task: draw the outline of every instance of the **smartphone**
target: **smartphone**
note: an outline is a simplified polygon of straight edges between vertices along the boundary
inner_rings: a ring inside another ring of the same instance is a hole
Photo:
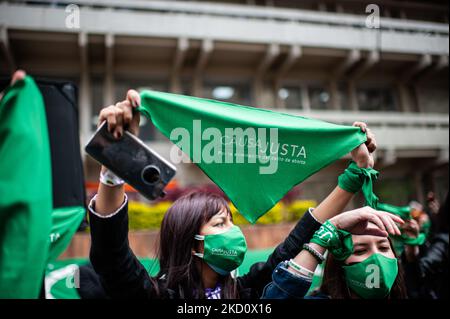
[[[176,168],[173,164],[166,160],[145,144],[138,138],[126,130],[121,138],[117,139],[108,131],[106,121],[104,121],[89,141],[85,147],[86,152],[99,163],[103,165],[130,185],[147,198],[151,200],[154,200],[165,195],[164,188],[176,174]]]

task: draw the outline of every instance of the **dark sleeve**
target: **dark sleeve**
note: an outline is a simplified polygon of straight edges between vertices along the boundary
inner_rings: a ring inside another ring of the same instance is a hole
[[[272,274],[274,270],[280,262],[294,258],[302,249],[303,244],[308,243],[317,229],[322,225],[314,219],[308,210],[287,237],[282,243],[278,245],[265,263],[256,263],[250,268],[249,273],[237,279],[241,289],[252,289],[253,297],[258,298],[261,296],[264,288],[271,280]]]
[[[119,212],[111,217],[105,218],[98,217],[90,211],[89,214],[91,239],[90,260],[104,290],[107,295],[112,298],[155,298],[154,280],[151,280],[146,270],[133,253],[129,246],[128,237],[128,217],[127,212],[128,206],[126,202]],[[95,211],[95,202],[92,200],[93,208]]]
[[[431,276],[436,275],[437,272],[442,271],[443,267],[448,267],[448,250],[449,240],[448,233],[443,233],[438,235],[434,236],[433,240],[430,246],[425,253],[420,259],[418,263],[418,266],[420,273],[421,278],[427,278]]]
[[[406,257],[402,254],[402,260],[405,276],[405,280],[408,291],[409,298],[415,299],[419,298],[428,297],[430,292],[429,289],[434,289],[435,284],[435,280],[441,276],[448,266],[448,244],[449,242],[448,233],[444,234],[440,234],[433,237],[430,246],[422,252],[416,261],[407,261]]]
[[[312,281],[305,278],[301,276],[293,274],[287,270],[287,262],[281,262],[274,271],[272,275],[272,280],[264,289],[262,295],[262,299],[303,299],[311,286]]]

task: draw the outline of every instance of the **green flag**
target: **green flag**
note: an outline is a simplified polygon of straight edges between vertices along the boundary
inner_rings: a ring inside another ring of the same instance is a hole
[[[52,202],[51,161],[45,109],[40,91],[31,77],[27,76],[24,80],[20,80],[6,90],[0,102],[0,254],[0,298],[38,298],[42,283],[48,255],[51,223]]]
[[[85,214],[85,208],[80,206],[74,206],[72,207],[63,207],[57,208],[52,211],[52,227],[50,233],[50,249],[48,258],[48,262],[54,261],[67,247],[83,219]]]
[[[186,154],[215,183],[220,187],[246,219],[253,223],[276,204],[290,189],[324,167],[348,153],[356,147],[366,141],[366,135],[357,127],[343,126],[293,115],[217,101],[154,91],[142,91],[141,96],[141,105],[139,109],[145,116],[149,117],[157,128]],[[183,160],[173,147],[170,158],[174,163]]]

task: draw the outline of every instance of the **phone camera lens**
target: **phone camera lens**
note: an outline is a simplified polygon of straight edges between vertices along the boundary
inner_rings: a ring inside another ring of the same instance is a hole
[[[160,170],[156,166],[150,165],[144,168],[141,175],[144,182],[148,184],[152,185],[160,181]]]

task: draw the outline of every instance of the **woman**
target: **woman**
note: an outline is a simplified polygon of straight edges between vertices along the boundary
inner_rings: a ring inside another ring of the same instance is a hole
[[[407,297],[406,289],[400,264],[396,257],[388,234],[399,235],[400,231],[396,223],[403,224],[403,220],[397,216],[384,212],[374,210],[368,206],[355,210],[343,213],[332,218],[325,222],[313,236],[309,244],[303,245],[304,249],[293,259],[279,264],[273,274],[273,281],[264,289],[263,298],[294,298],[323,299],[327,298],[336,299],[379,299],[383,298],[402,299]],[[328,248],[329,252],[324,271],[323,282],[319,289],[309,296],[305,296],[310,287],[312,276],[318,264],[325,260],[324,253]]]
[[[314,210],[306,213],[283,242],[275,250],[265,263],[256,263],[245,276],[233,278],[230,273],[241,264],[247,248],[244,236],[238,227],[233,225],[231,212],[227,204],[221,197],[203,193],[192,193],[178,199],[164,216],[160,230],[159,251],[160,272],[156,278],[150,278],[147,272],[134,255],[128,244],[127,198],[124,192],[123,182],[103,167],[101,171],[98,192],[89,205],[90,215],[91,247],[90,258],[93,266],[107,295],[113,298],[259,298],[264,287],[270,282],[272,272],[281,261],[291,258],[298,254],[302,246],[320,226],[322,222],[342,212],[354,194],[338,187]],[[106,120],[110,132],[117,138],[121,137],[126,126],[131,133],[138,135],[139,113],[132,110],[140,104],[139,93],[130,89],[125,100],[102,110],[99,117],[99,124]],[[355,122],[354,126],[359,126],[367,135],[367,142],[352,150],[352,157],[359,167],[373,166],[372,152],[376,149],[376,140],[364,123]]]

